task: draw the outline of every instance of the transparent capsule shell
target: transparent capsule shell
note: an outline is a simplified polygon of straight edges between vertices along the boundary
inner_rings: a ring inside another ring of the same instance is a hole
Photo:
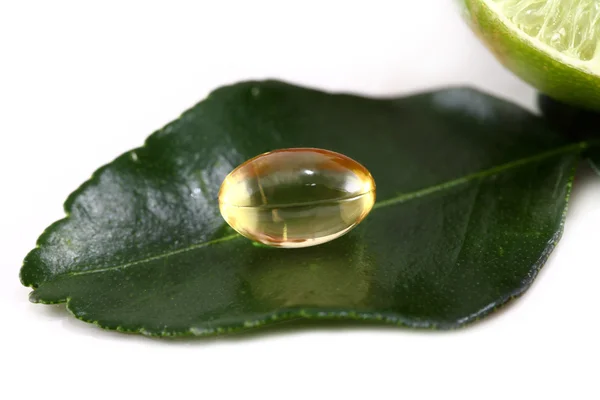
[[[229,225],[243,236],[266,245],[285,248],[297,248],[318,245],[340,237],[360,223],[371,210],[375,202],[375,182],[368,170],[363,166],[345,155],[327,150],[311,148],[290,148],[265,153],[249,160],[239,166],[226,177],[221,186],[219,194],[219,205],[222,216]]]

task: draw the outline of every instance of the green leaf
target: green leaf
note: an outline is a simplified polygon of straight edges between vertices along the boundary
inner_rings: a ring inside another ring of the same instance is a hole
[[[404,98],[378,100],[346,95],[333,95],[272,81],[242,83],[220,89],[149,138],[144,147],[126,153],[102,168],[66,201],[67,218],[52,225],[39,239],[38,247],[27,256],[21,274],[23,284],[35,288],[30,297],[34,303],[65,303],[74,316],[105,328],[154,335],[205,335],[252,327],[293,318],[366,320],[422,328],[453,328],[478,319],[527,290],[559,238],[574,170],[585,144],[570,143],[549,129],[543,120],[511,104],[470,89],[451,89]],[[258,246],[236,234],[221,220],[216,197],[222,180],[237,164],[268,150],[290,147],[318,147],[345,153],[370,169],[377,183],[378,204],[364,222],[344,237],[320,246],[290,250]]]
[[[543,116],[547,119],[552,126],[574,142],[587,140],[592,145],[586,150],[585,155],[593,169],[600,175],[600,113],[590,110],[582,109],[578,107],[557,101],[541,93],[538,97],[538,103]]]

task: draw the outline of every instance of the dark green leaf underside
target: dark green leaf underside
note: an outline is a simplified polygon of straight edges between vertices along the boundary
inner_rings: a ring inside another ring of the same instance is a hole
[[[27,256],[20,276],[25,285],[33,287],[31,301],[43,303],[65,302],[74,316],[106,328],[155,335],[204,335],[259,326],[279,319],[306,318],[371,320],[422,328],[453,328],[478,319],[527,289],[559,238],[573,174],[583,145],[569,143],[547,128],[544,121],[515,106],[470,89],[451,89],[404,98],[378,100],[346,95],[333,95],[272,81],[242,83],[217,90],[205,100],[150,137],[144,147],[128,152],[100,170],[65,202],[69,217],[52,225],[39,239],[38,246]],[[378,201],[370,216],[356,229],[334,242],[310,248],[289,250],[260,247],[234,233],[219,216],[216,194],[223,179],[236,165],[262,152],[286,147],[320,147],[344,153],[365,165],[377,180]]]
[[[567,138],[574,142],[587,141],[592,145],[586,150],[585,155],[593,169],[600,175],[600,112],[583,109],[557,101],[541,93],[538,97],[538,101],[542,114],[555,129],[559,131]]]

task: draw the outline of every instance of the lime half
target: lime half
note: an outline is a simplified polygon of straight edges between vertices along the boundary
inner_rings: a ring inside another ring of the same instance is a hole
[[[600,0],[463,0],[467,17],[473,29],[502,63],[523,79],[550,96],[562,101],[588,108],[600,110]]]

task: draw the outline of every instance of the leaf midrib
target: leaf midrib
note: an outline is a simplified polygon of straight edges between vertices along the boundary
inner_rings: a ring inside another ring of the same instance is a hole
[[[585,142],[578,142],[534,155],[506,163],[501,165],[477,172],[455,179],[409,193],[405,193],[389,199],[378,202],[374,205],[373,210],[402,203],[461,185],[472,181],[481,179],[501,173],[501,172],[570,152],[581,151],[589,147],[589,143]],[[117,269],[122,269],[172,256],[234,239],[243,237],[236,233],[227,236],[179,249],[116,266],[76,272],[70,272],[63,275],[72,276],[77,276],[105,272]]]

